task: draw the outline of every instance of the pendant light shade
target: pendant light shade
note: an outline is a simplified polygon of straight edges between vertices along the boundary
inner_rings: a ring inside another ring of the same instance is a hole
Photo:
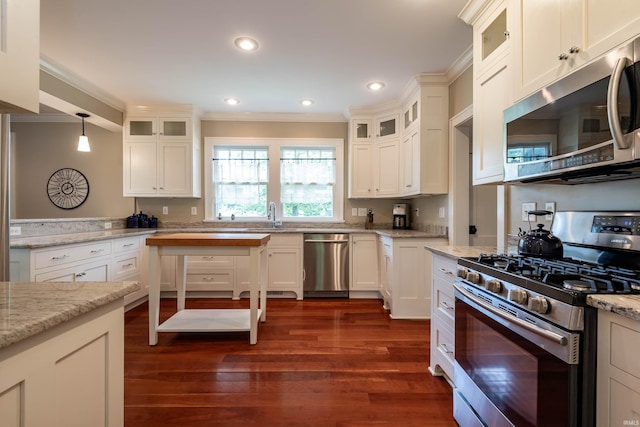
[[[88,138],[85,134],[84,125],[84,119],[90,116],[88,115],[90,114],[82,113],[77,113],[76,115],[82,118],[82,133],[79,137],[78,145],[77,147],[77,151],[84,152],[89,152],[91,151]]]

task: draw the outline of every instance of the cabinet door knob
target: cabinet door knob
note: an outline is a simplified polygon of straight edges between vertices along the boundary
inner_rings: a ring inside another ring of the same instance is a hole
[[[580,50],[580,48],[576,46],[573,46],[569,48],[569,53],[574,54],[579,52]]]
[[[505,37],[505,39],[508,39],[510,36],[510,32],[508,31],[504,31],[504,33],[503,33]]]
[[[568,59],[568,55],[565,53],[561,53],[558,57],[559,60],[564,61],[562,60],[566,60]]]

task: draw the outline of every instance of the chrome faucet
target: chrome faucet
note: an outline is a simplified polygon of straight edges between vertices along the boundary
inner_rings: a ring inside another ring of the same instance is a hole
[[[268,206],[268,213],[267,217],[272,223],[273,228],[275,228],[277,224],[276,213],[276,206],[275,202],[271,201]]]

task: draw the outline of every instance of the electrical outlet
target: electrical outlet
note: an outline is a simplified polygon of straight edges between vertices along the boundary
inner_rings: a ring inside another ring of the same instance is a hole
[[[167,206],[163,206],[162,209],[162,214],[167,215],[168,213],[168,208]]]
[[[536,204],[535,202],[531,202],[529,203],[522,203],[522,220],[524,221],[528,221],[529,217],[528,212],[531,211],[536,210]],[[532,221],[535,221],[535,217],[534,215]]]
[[[545,205],[545,209],[546,211],[550,211],[555,213],[556,209],[556,203],[554,202],[546,202]],[[549,214],[545,215],[545,220],[550,221],[553,219],[553,214]]]
[[[193,206],[195,207],[191,207],[191,215],[197,215],[197,207]]]
[[[440,207],[439,210],[439,218],[445,218],[445,207]]]
[[[419,208],[417,208],[413,211],[415,212],[415,216],[418,217],[419,217]]]
[[[19,226],[11,226],[9,230],[10,237],[11,236],[17,236],[21,235],[21,227]]]
[[[367,214],[367,208],[358,208],[358,216],[366,216]]]
[[[355,217],[356,216],[358,216],[358,208],[355,207],[353,208],[352,209],[351,215]]]
[[[112,223],[110,222],[105,222],[104,225],[104,229],[111,229],[112,227]]]

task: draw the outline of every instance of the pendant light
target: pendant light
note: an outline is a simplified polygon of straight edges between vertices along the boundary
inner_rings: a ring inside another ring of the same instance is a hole
[[[85,134],[84,125],[84,119],[90,116],[89,114],[83,113],[77,113],[76,115],[82,118],[82,133],[79,138],[78,144],[77,151],[85,152],[89,152],[91,151],[89,143],[88,138]]]

